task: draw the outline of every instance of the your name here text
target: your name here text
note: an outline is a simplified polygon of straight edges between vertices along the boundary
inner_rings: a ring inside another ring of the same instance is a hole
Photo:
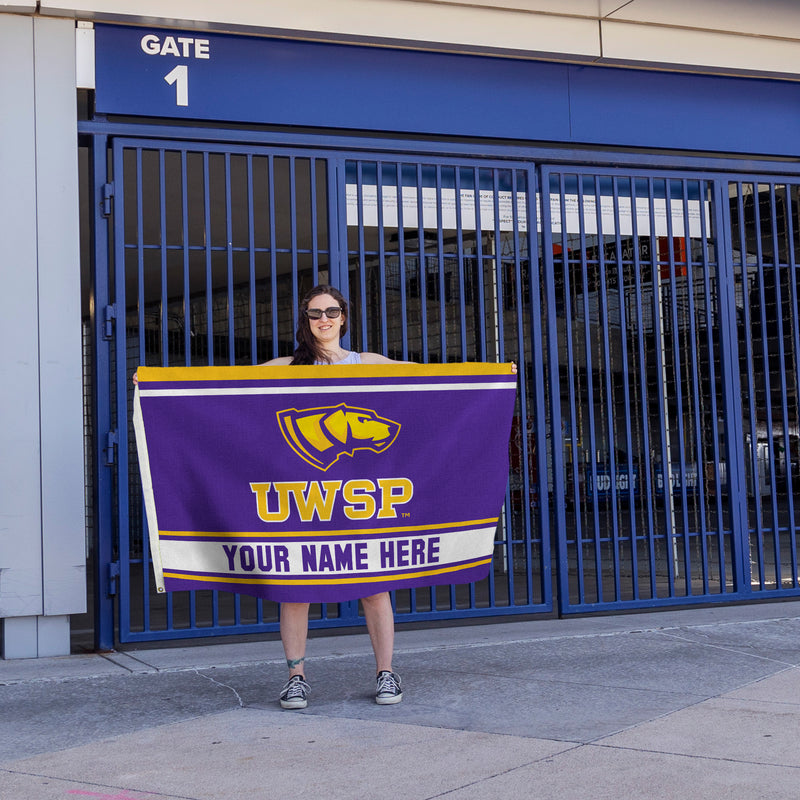
[[[363,541],[336,543],[304,543],[300,545],[299,564],[291,564],[289,548],[285,545],[256,544],[250,545],[222,544],[228,563],[229,572],[290,573],[294,570],[306,573],[342,573],[364,571],[372,571],[412,567],[440,563],[439,536],[383,540],[378,542],[371,563],[369,545]]]

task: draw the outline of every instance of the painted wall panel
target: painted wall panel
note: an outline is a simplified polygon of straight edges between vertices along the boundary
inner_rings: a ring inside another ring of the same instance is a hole
[[[234,4],[222,4],[214,0],[90,0],[79,4],[66,0],[41,0],[41,13],[69,15],[87,19],[129,19],[152,24],[181,24],[192,20],[271,28],[341,31],[370,30],[375,32],[382,27],[419,23],[410,38],[423,40],[427,37],[421,25],[429,25],[437,19],[440,5],[450,20],[475,19],[474,14],[481,14],[484,20],[493,14],[499,18],[510,11],[528,15],[593,20],[610,19],[662,26],[736,32],[752,35],[800,39],[800,14],[795,0],[693,0],[534,0],[382,0],[297,0],[290,4],[275,0],[239,0]],[[16,2],[15,6],[33,6]]]
[[[101,21],[128,21],[177,27],[239,31],[266,34],[287,33],[291,35],[313,33],[316,37],[347,41],[387,42],[429,43],[458,48],[536,53],[551,52],[555,42],[561,42],[568,52],[577,57],[595,57],[600,55],[600,38],[596,20],[561,13],[541,14],[514,7],[493,8],[489,5],[450,5],[402,0],[297,0],[291,4],[275,0],[245,0],[235,3],[222,4],[213,0],[162,2],[155,0],[112,0],[102,3],[86,3],[77,8],[72,3],[46,2],[40,7],[43,13],[63,14],[82,19]]]
[[[573,141],[661,148],[795,156],[800,154],[800,143],[794,133],[800,123],[800,86],[794,84],[727,77],[687,75],[604,68],[574,68],[570,72],[571,110]]]
[[[75,74],[75,27],[70,21],[38,18],[34,22],[36,97],[36,130],[40,356],[41,450],[44,614],[82,613],[86,606],[81,317],[80,296],[79,231],[76,104],[74,98]]]
[[[679,64],[705,71],[711,66],[727,74],[784,75],[796,79],[800,73],[800,61],[791,56],[800,41],[800,6],[793,0],[767,0],[757,3],[746,0],[564,0],[333,0],[296,0],[291,4],[270,0],[243,0],[234,4],[221,4],[212,0],[157,0],[87,2],[78,7],[64,0],[43,0],[40,12],[85,20],[161,25],[179,28],[285,36],[355,43],[361,42],[470,53],[490,53],[577,62],[592,60],[618,64],[636,63],[670,69]]]
[[[710,70],[738,70],[744,73],[769,72],[781,76],[792,76],[796,74],[800,60],[800,40],[765,38],[707,31],[644,26],[639,24],[606,21],[603,25],[603,62],[623,62],[662,67],[668,64],[690,67],[704,67]]]
[[[3,15],[0,20],[0,148],[0,236],[3,242],[2,274],[3,288],[0,297],[0,463],[0,617],[37,615],[42,613],[39,412],[37,272],[36,253],[36,192],[33,53],[33,21],[30,17]]]
[[[624,20],[661,26],[671,26],[701,29],[720,32],[725,31],[742,33],[751,36],[770,36],[780,38],[800,38],[800,7],[795,0],[770,0],[766,2],[749,0],[701,0],[634,0],[628,3],[617,0],[600,0],[601,14],[613,20]]]

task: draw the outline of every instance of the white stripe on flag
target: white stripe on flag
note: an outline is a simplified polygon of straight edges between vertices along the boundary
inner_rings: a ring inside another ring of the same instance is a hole
[[[516,382],[503,382],[505,383],[482,384],[463,383],[455,384],[400,384],[376,386],[370,385],[359,386],[351,385],[343,385],[327,386],[313,385],[298,387],[252,387],[165,389],[139,389],[141,397],[214,396],[258,395],[324,394],[339,393],[372,393],[406,391],[443,391],[494,390],[516,390],[517,386]]]

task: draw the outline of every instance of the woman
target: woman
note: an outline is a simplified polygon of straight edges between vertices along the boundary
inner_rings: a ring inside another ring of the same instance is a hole
[[[296,336],[297,346],[293,356],[273,359],[266,365],[367,364],[403,363],[394,361],[376,353],[348,351],[341,346],[340,339],[347,332],[348,308],[346,300],[336,287],[321,285],[312,289],[301,302]],[[368,632],[375,655],[377,674],[376,703],[381,704],[395,704],[402,700],[401,679],[393,670],[392,662],[394,642],[394,617],[389,592],[382,593],[361,598]],[[289,670],[289,678],[280,695],[280,705],[286,709],[306,708],[310,688],[304,677],[304,666],[308,626],[309,603],[281,603],[280,624],[281,637]]]

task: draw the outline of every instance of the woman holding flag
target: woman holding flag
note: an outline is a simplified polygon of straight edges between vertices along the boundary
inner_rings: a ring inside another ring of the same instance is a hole
[[[375,592],[375,584],[364,581],[354,583],[350,580],[347,599],[358,597],[361,601],[375,658],[377,675],[375,700],[379,705],[399,704],[403,696],[400,677],[395,672],[392,664],[394,647],[394,612],[387,587],[400,585],[423,586],[429,576],[436,583],[446,583],[448,579],[460,577],[464,583],[482,579],[491,567],[492,545],[495,531],[492,523],[497,523],[494,506],[501,504],[508,473],[507,441],[497,436],[496,425],[483,431],[475,415],[497,414],[507,420],[510,428],[517,382],[503,377],[509,365],[493,365],[472,365],[467,372],[468,383],[444,386],[435,376],[422,375],[429,370],[417,368],[418,380],[434,381],[437,393],[475,389],[486,390],[490,394],[469,393],[476,397],[476,402],[459,404],[469,440],[474,468],[468,477],[476,491],[466,497],[461,493],[448,496],[450,521],[439,519],[441,499],[436,491],[428,497],[427,508],[420,506],[426,525],[415,525],[414,530],[430,529],[437,532],[445,526],[450,533],[455,525],[459,529],[458,542],[463,541],[468,547],[448,555],[445,568],[439,568],[439,535],[421,536],[413,541],[413,564],[436,563],[435,569],[419,571],[419,566],[401,572],[416,573],[391,581],[381,581],[384,591]],[[176,415],[175,403],[162,403],[162,396],[174,397],[168,385],[166,396],[158,382],[170,384],[169,375],[152,377],[148,375],[145,381],[156,386],[136,395],[134,423],[137,431],[137,441],[150,492],[145,498],[151,532],[157,532],[156,542],[166,541],[168,545],[170,574],[166,574],[162,551],[156,547],[158,558],[154,558],[154,568],[160,591],[169,591],[202,585],[208,575],[217,576],[227,559],[228,571],[239,575],[233,562],[238,548],[241,553],[241,569],[246,575],[254,568],[252,544],[232,544],[222,547],[223,555],[215,551],[198,567],[187,567],[182,559],[185,549],[186,537],[175,540],[174,531],[199,531],[197,542],[189,541],[190,547],[206,546],[208,542],[202,532],[220,530],[217,522],[208,520],[205,512],[196,520],[185,515],[186,504],[181,500],[187,491],[195,491],[195,485],[189,487],[180,479],[184,472],[174,469],[176,451],[183,453],[187,459],[198,457],[194,447],[196,440],[187,424],[187,419],[214,425],[218,406],[209,403],[204,395],[188,394],[191,411],[189,417]],[[300,304],[296,336],[297,344],[293,356],[270,360],[266,365],[285,367],[297,365],[403,364],[376,353],[350,351],[342,347],[341,340],[348,330],[348,305],[341,293],[329,285],[320,285],[311,290]],[[287,709],[299,709],[307,706],[310,689],[304,670],[308,632],[309,602],[295,602],[294,597],[314,599],[314,594],[298,594],[281,592],[280,633],[289,672],[289,679],[280,693],[280,705]],[[269,489],[270,483],[253,482],[246,474],[241,480],[239,466],[231,464],[231,460],[243,459],[248,470],[262,458],[260,448],[251,453],[251,442],[246,436],[260,421],[252,418],[251,426],[239,430],[236,436],[223,437],[211,450],[200,452],[203,458],[222,458],[242,485],[259,497]],[[415,425],[423,425],[420,435],[427,442],[436,439],[439,416],[428,414],[430,397],[411,392],[395,396],[396,413],[414,415]],[[432,467],[427,459],[417,468],[428,477],[426,486],[437,488],[444,470],[448,470],[452,462],[449,450],[435,454]],[[175,527],[163,532],[158,528],[156,498],[151,486],[154,458],[159,459],[155,471],[161,477],[163,502]],[[393,505],[411,499],[410,490],[404,500],[386,486],[399,480],[413,489],[410,478],[384,478],[377,479],[381,486],[382,503],[380,517],[387,502],[393,512]],[[149,452],[146,446],[145,425],[152,425],[160,435],[159,441],[168,440],[169,446]],[[220,480],[205,486],[205,496],[216,498],[211,504],[223,508],[228,498],[220,493]],[[274,373],[276,383],[288,384],[288,391],[297,385],[293,369]],[[372,576],[379,574],[384,562],[394,562],[393,540],[381,558],[381,566],[374,565]],[[389,370],[387,375],[375,380],[381,385],[392,386],[404,377],[389,377],[395,370]],[[233,585],[248,593],[252,587],[253,580],[249,578]],[[263,497],[264,509],[256,508],[259,518],[268,522],[267,502]],[[308,512],[307,499],[301,492],[302,506],[310,521],[316,511]],[[362,384],[352,370],[342,370],[350,379]],[[401,565],[398,544],[398,567],[409,567],[406,542],[405,563]],[[440,401],[449,408],[452,401],[445,393]],[[338,594],[334,589],[326,602],[336,602]],[[245,530],[240,519],[231,530]],[[348,420],[344,434],[345,440],[350,434],[351,428]],[[487,487],[487,464],[493,477]],[[309,551],[316,560],[315,547],[303,548]],[[399,424],[382,418],[382,423],[390,423],[399,429]],[[280,484],[283,488],[299,485],[289,482]],[[277,411],[280,421],[288,412]],[[287,556],[284,552],[287,571],[291,572]],[[173,378],[172,382],[187,381],[181,377]],[[475,432],[479,427],[483,437],[476,437]],[[370,374],[380,374],[384,370],[371,370]],[[516,373],[516,366],[511,364],[510,373]],[[288,495],[285,491],[283,496],[288,507]],[[323,438],[323,447],[331,443]],[[348,525],[341,519],[339,527]],[[329,548],[328,544],[321,544],[319,548]],[[244,558],[247,553],[250,559],[248,564]],[[290,441],[289,446],[300,454]],[[315,561],[310,571],[316,571]],[[286,597],[292,598],[291,602],[282,600]],[[348,483],[367,483],[362,480]],[[395,512],[382,516],[396,516]],[[301,446],[302,453],[310,454]],[[345,513],[347,519],[355,518]]]
[[[312,289],[300,303],[296,336],[297,346],[293,356],[276,358],[265,363],[274,366],[299,365],[336,365],[402,363],[376,353],[348,351],[341,346],[341,338],[347,332],[348,304],[342,294],[333,286],[319,285]],[[392,664],[394,644],[394,616],[389,592],[382,592],[361,598],[366,624],[376,661],[377,678],[375,699],[379,705],[399,704],[403,696],[400,677],[394,672]],[[280,611],[280,631],[290,677],[280,693],[280,705],[286,709],[298,709],[307,707],[310,686],[306,680],[304,667],[308,627],[309,603],[283,602]]]

